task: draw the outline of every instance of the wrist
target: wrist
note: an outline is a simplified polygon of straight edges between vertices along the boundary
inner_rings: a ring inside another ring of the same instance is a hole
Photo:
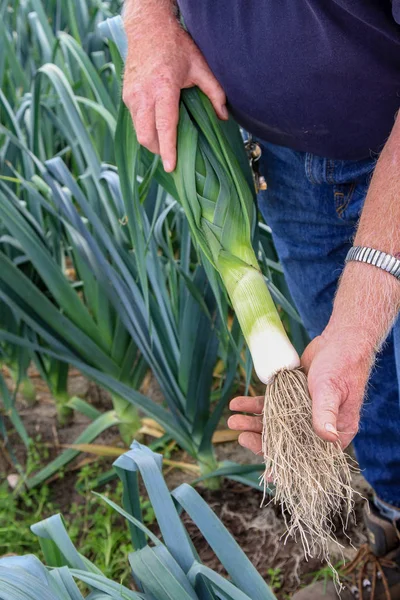
[[[168,40],[175,40],[180,36],[183,31],[177,17],[177,5],[175,1],[171,0],[139,0],[134,2],[134,8],[128,12],[124,18],[124,25],[127,37],[128,45],[128,53],[127,66],[131,63],[132,58],[136,64],[143,48],[146,55],[146,49],[160,44],[165,47],[168,43]],[[141,58],[146,61],[145,55]]]
[[[354,350],[363,354],[375,356],[386,337],[398,313],[400,302],[400,284],[392,275],[371,265],[358,262],[350,262],[344,268],[335,299],[332,314],[326,329],[327,335],[341,336],[355,346]]]
[[[130,0],[125,3],[123,13],[123,19],[125,28],[128,33],[130,29],[140,23],[165,24],[165,18],[169,21],[177,21],[177,4],[176,0]]]
[[[356,325],[355,323],[350,323],[339,314],[333,312],[329,321],[322,335],[325,342],[334,342],[341,346],[344,360],[352,362],[364,362],[367,369],[372,365],[379,350],[380,344],[376,338],[374,332]]]

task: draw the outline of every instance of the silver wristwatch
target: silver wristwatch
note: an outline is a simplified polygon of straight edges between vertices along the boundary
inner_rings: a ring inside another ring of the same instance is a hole
[[[347,254],[345,262],[356,261],[367,263],[384,270],[395,277],[400,281],[400,259],[394,256],[372,248],[359,246],[353,246]]]

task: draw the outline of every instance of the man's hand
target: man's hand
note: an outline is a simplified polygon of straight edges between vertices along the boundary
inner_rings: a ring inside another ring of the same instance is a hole
[[[314,339],[307,347],[302,357],[302,365],[308,376],[308,384],[312,401],[313,423],[314,430],[322,439],[333,442],[340,440],[342,448],[348,446],[358,431],[360,412],[374,356],[373,348],[365,347],[360,343],[360,331],[330,331],[328,327],[322,335]]]
[[[302,357],[302,366],[308,375],[308,383],[312,400],[313,422],[314,430],[322,439],[333,442],[339,439],[343,449],[350,443],[357,432],[361,408],[373,358],[373,351],[361,345],[359,332],[332,332],[328,329],[309,344]],[[253,413],[257,416],[234,415],[229,418],[228,425],[233,430],[243,431],[239,437],[239,443],[257,454],[261,452],[261,443],[262,421],[261,415],[264,403],[264,397],[237,397],[230,402],[230,410]]]
[[[160,154],[166,171],[170,172],[174,170],[176,163],[176,135],[179,116],[179,101],[181,89],[198,85],[210,99],[219,118],[228,119],[225,94],[209,68],[204,58],[190,36],[182,29],[175,15],[175,3],[171,0],[135,0],[135,9],[132,2],[126,4],[125,26],[128,38],[128,52],[123,89],[123,99],[131,113],[139,143],[154,153]]]

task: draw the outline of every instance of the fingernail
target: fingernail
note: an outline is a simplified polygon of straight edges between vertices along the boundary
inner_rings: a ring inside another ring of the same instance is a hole
[[[221,113],[224,118],[227,119],[229,118],[229,113],[226,106],[224,104],[221,108]]]
[[[173,169],[173,165],[171,161],[170,160],[166,160],[164,161],[163,162],[164,170],[167,172],[171,172]]]
[[[330,423],[326,423],[325,426],[325,430],[329,432],[334,434],[339,437],[338,433],[335,427]]]

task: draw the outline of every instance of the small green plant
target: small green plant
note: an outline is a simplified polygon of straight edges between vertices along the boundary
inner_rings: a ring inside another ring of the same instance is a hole
[[[335,564],[333,570],[330,566],[325,566],[318,570],[309,574],[308,577],[311,577],[311,583],[314,583],[318,581],[322,581],[324,586],[324,593],[327,585],[330,580],[335,581],[335,573],[337,573],[340,578],[342,568],[344,564],[344,561],[340,561]]]
[[[148,525],[152,525],[156,521],[156,517],[155,512],[149,500],[145,500],[141,497],[140,499],[143,512],[143,522]]]
[[[269,568],[267,572],[269,579],[268,581],[269,585],[273,591],[278,591],[281,589],[282,585],[282,572],[280,568]]]
[[[19,501],[13,493],[11,495],[7,482],[3,482],[0,486],[0,556],[11,553],[15,553],[19,554],[34,551],[37,546],[29,529],[31,525],[44,515],[50,515],[58,508],[51,500],[48,486],[43,486],[32,492],[23,494]]]
[[[32,552],[36,549],[37,545],[29,529],[32,524],[45,515],[51,515],[58,508],[51,498],[51,492],[48,486],[44,485],[42,487],[27,491],[24,487],[22,476],[18,482],[15,490],[11,493],[7,481],[3,481],[0,486],[0,556],[10,553],[21,553]],[[27,452],[26,465],[26,475],[28,476],[43,465],[43,461],[48,461],[48,449],[41,441],[41,437],[37,436],[29,445]]]

